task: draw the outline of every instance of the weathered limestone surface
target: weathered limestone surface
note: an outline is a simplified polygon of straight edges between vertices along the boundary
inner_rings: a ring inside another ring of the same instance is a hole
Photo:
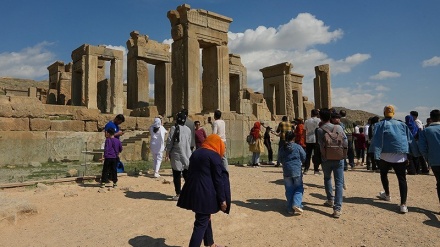
[[[122,129],[131,130],[135,130],[136,128],[136,124],[137,122],[136,117],[126,116],[125,117],[125,122],[120,125],[119,127]]]
[[[290,81],[290,71],[293,66],[289,63],[281,63],[276,65],[271,66],[260,69],[263,75],[264,93],[264,97],[266,101],[269,108],[273,115],[286,115],[294,118],[294,109],[292,95],[291,96],[292,89]]]
[[[97,132],[98,130],[98,122],[96,121],[85,121],[85,124],[84,131],[89,132]]]
[[[0,117],[0,131],[29,131],[29,118],[8,118]]]
[[[12,117],[13,111],[11,105],[10,106],[9,96],[5,96],[1,95],[0,98],[0,117]]]
[[[147,106],[149,107],[144,107],[135,109],[132,111],[131,116],[138,117],[155,117],[159,116],[159,114],[158,110],[156,106]]]
[[[136,120],[136,129],[142,131],[147,131],[154,121],[154,116],[153,118],[141,117],[137,117]]]
[[[51,123],[51,131],[68,131],[83,132],[84,130],[84,122],[79,120],[53,120],[55,121],[50,121]]]
[[[241,96],[241,91],[247,88],[247,72],[246,68],[241,62],[240,55],[234,54],[229,54],[229,75],[230,81],[229,79],[230,87],[230,110],[238,112]]]
[[[89,121],[96,121],[99,119],[100,111],[97,109],[90,109],[82,108],[84,109],[79,109],[74,112],[74,116],[72,117],[76,120]]]
[[[51,124],[50,120],[41,118],[31,118],[30,121],[30,130],[33,131],[46,131],[50,130],[51,126]]]
[[[40,118],[45,117],[44,110],[44,106],[40,100],[37,100],[39,99],[35,97],[13,96],[9,96],[10,104],[9,102],[11,109],[12,107],[12,117],[19,118],[27,118],[25,117],[34,118]]]
[[[314,80],[314,85],[315,103],[315,107],[319,109],[322,108],[331,108],[331,88],[330,69],[329,64],[325,64],[323,65],[315,66],[315,74],[316,76]]]

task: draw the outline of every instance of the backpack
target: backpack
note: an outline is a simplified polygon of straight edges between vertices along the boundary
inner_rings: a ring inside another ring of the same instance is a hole
[[[324,131],[324,135],[323,146],[321,149],[322,153],[322,157],[326,159],[327,160],[341,160],[346,158],[347,156],[347,152],[348,150],[347,145],[344,144],[344,137],[343,133],[341,133],[337,132],[336,126],[334,126],[332,131],[330,132],[322,127],[320,128]]]
[[[249,134],[246,138],[246,142],[250,145],[255,144],[256,140],[255,142],[255,139],[252,134]]]

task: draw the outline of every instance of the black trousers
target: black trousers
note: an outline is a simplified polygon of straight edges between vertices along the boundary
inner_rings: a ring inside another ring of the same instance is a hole
[[[107,183],[109,182],[109,178],[115,183],[117,183],[118,180],[117,175],[117,164],[119,160],[118,158],[106,158],[104,161],[104,163],[101,176],[101,183]]]
[[[391,168],[394,170],[398,180],[400,196],[401,198],[401,204],[406,204],[407,196],[407,192],[406,169],[406,162],[398,163],[392,163],[382,160],[379,161],[379,166],[382,185],[384,189],[386,194],[389,195],[390,193],[389,188],[388,173]]]
[[[318,154],[320,157],[320,153],[316,151],[319,149],[319,145],[316,143],[306,143],[306,147],[305,150],[306,154],[306,158],[304,164],[304,171],[309,171],[311,160],[314,165],[314,171],[318,172],[319,170],[319,162],[317,162],[317,159],[312,159],[312,153],[313,151],[313,156],[317,156]]]
[[[270,143],[266,143],[266,141],[264,144],[266,147],[268,151],[268,156],[269,162],[272,162],[273,160],[273,151]]]
[[[173,181],[175,189],[175,191],[176,195],[180,195],[181,191],[181,177],[183,176],[184,180],[186,180],[187,176],[187,172],[189,171],[185,169],[181,171],[178,171],[173,169],[172,171],[173,175]]]
[[[437,195],[440,203],[440,166],[431,166],[431,168],[433,172],[436,179],[437,193]]]
[[[204,246],[210,246],[214,243],[212,230],[211,221],[211,215],[209,214],[204,214],[196,213],[195,215],[195,219],[193,231],[192,235],[190,240],[189,247],[200,247],[203,238]]]

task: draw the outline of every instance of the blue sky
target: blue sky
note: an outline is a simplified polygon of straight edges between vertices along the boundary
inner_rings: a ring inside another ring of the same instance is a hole
[[[210,0],[188,1],[166,0],[129,0],[123,1],[109,0],[43,1],[3,0],[0,14],[0,77],[12,77],[44,80],[48,78],[47,66],[58,60],[70,63],[72,51],[83,44],[99,45],[103,44],[119,49],[126,50],[125,44],[131,31],[136,30],[156,41],[170,43],[170,24],[166,12],[186,2],[193,9],[204,9],[233,18],[230,28],[229,39],[230,53],[240,54],[248,72],[248,86],[257,91],[262,91],[263,86],[261,68],[283,62],[291,62],[294,67],[292,71],[304,75],[303,86],[305,95],[313,99],[314,66],[329,63],[331,71],[333,105],[369,111],[381,115],[383,107],[387,104],[396,105],[396,116],[402,119],[412,110],[417,110],[423,123],[431,110],[440,108],[440,30],[439,0],[413,1],[405,0],[387,1],[373,0],[367,1],[289,0],[254,1]]]

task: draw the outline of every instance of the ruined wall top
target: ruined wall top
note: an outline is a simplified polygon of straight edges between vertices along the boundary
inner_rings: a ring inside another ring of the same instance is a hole
[[[328,73],[330,68],[329,65],[330,64],[322,64],[324,65],[315,66],[315,71],[318,72],[320,71]]]
[[[243,64],[242,64],[240,55],[236,54],[229,54],[229,64],[232,65],[243,66]]]
[[[74,62],[78,61],[82,59],[82,56],[87,55],[97,56],[101,59],[106,60],[111,60],[115,59],[118,60],[122,60],[123,58],[123,51],[108,48],[104,45],[94,46],[87,44],[83,44],[72,52],[71,56],[73,61]]]
[[[291,74],[290,71],[292,67],[293,67],[291,63],[285,62],[283,63],[282,63],[266,67],[260,69],[260,72],[262,72],[264,78],[268,78],[276,76]]]
[[[233,19],[213,12],[201,9],[191,9],[189,4],[184,4],[179,6],[174,10],[169,11],[167,15],[170,20],[172,26],[180,24],[185,24],[189,23],[201,26],[202,27],[207,27],[218,31],[227,33],[229,29],[229,26]]]
[[[152,40],[146,35],[142,35],[137,31],[132,31],[130,34],[130,39],[127,40],[126,44],[129,51],[127,55],[129,59],[133,57],[145,58],[149,63],[156,64],[162,62],[171,62],[171,57],[170,46],[167,44],[163,44],[156,41]]]

